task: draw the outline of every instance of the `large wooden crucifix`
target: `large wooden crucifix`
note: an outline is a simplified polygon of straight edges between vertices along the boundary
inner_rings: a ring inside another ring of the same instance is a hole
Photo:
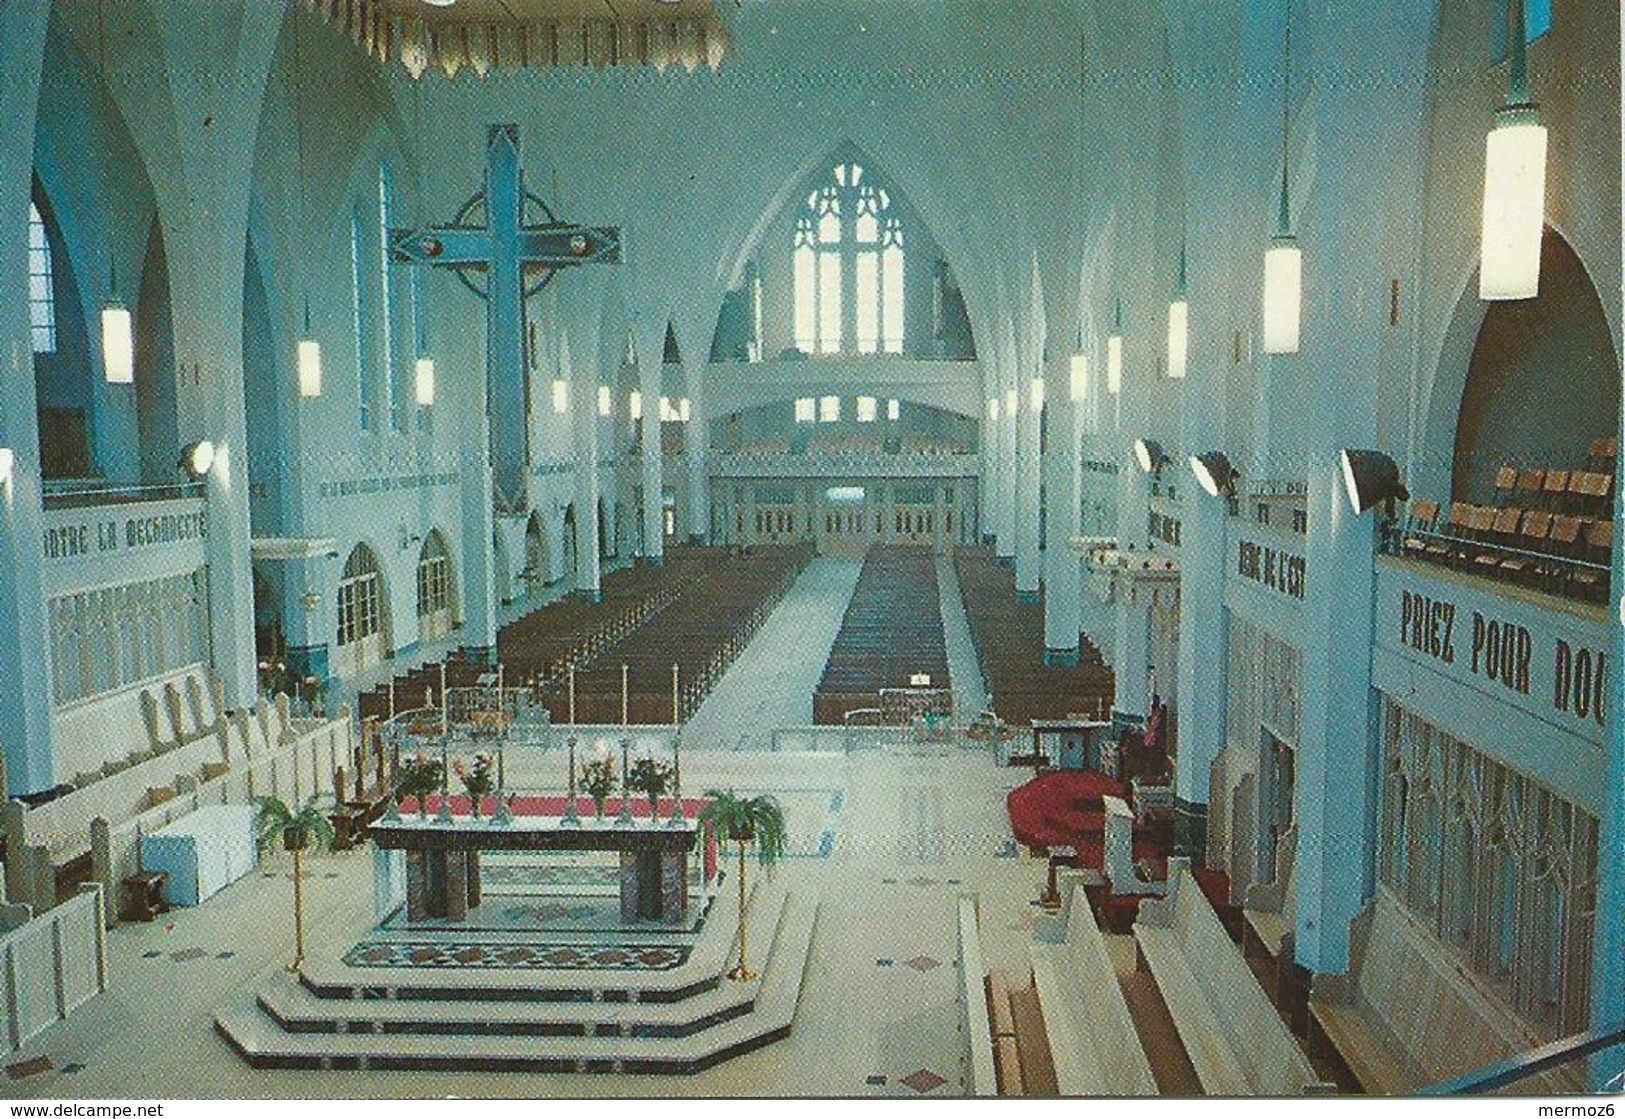
[[[618,263],[621,259],[620,229],[613,227],[589,227],[559,221],[543,200],[525,190],[517,124],[490,125],[484,189],[463,205],[451,223],[389,232],[393,261],[448,269],[487,305],[487,411],[490,421],[490,450],[496,511],[517,514],[526,510],[529,462],[529,367],[526,358],[525,304],[528,297],[541,290],[561,268],[588,263]],[[526,223],[526,204],[534,204],[547,219],[540,224]],[[483,225],[473,221],[483,211]]]

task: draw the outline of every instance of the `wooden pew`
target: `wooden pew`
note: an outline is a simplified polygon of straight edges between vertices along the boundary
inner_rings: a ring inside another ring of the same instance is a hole
[[[1171,860],[1168,896],[1143,902],[1134,927],[1139,966],[1152,974],[1206,1095],[1235,1096],[1290,1096],[1327,1090],[1257,982],[1192,875],[1186,859]]]
[[[1054,917],[1040,916],[1039,939],[1030,949],[1033,975],[1046,1023],[1058,1091],[1061,1096],[1156,1096],[1157,1085],[1100,930],[1085,896],[1083,872],[1069,869],[1060,873],[1061,911]]]
[[[1460,1076],[1552,1040],[1533,1033],[1498,999],[1485,992],[1429,930],[1421,925],[1381,886],[1376,899],[1355,922],[1351,931],[1351,970],[1345,975],[1316,975],[1309,999],[1309,1038],[1312,1051],[1340,1065],[1351,1081],[1347,1086],[1375,1095],[1411,1095],[1424,1086]],[[1583,1091],[1583,1062],[1526,1080],[1515,1087],[1517,1094],[1556,1094]]]

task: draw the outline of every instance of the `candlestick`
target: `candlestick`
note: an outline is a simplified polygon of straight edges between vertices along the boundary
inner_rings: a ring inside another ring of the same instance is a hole
[[[576,703],[575,668],[571,665],[568,675],[568,707],[569,725],[573,731],[576,724]]]
[[[395,686],[395,681],[392,674],[388,687],[388,713],[389,721],[393,721],[396,711]]]
[[[622,664],[621,715],[623,729],[629,725],[628,718],[628,664]]]
[[[675,804],[668,826],[675,828],[686,827],[688,822],[682,793],[680,759],[680,732],[674,734],[673,745],[674,758],[673,769],[673,792]]]
[[[672,711],[674,728],[680,724],[679,710],[679,667],[675,662],[672,666]]]
[[[629,784],[629,759],[631,744],[630,735],[623,735],[621,740],[622,764],[622,786],[623,800],[621,813],[618,822],[618,826],[631,827],[635,824],[632,809],[631,791]]]
[[[573,732],[567,739],[569,771],[567,805],[565,813],[561,821],[561,827],[576,828],[581,827],[577,806],[577,783],[576,760],[577,739]]]

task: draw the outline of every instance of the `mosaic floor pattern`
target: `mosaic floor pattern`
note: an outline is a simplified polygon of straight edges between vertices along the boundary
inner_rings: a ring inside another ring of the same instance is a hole
[[[667,971],[683,965],[691,952],[687,946],[626,946],[604,947],[558,944],[473,944],[365,941],[355,945],[342,959],[348,967],[391,967],[489,969],[545,969],[603,971]]]

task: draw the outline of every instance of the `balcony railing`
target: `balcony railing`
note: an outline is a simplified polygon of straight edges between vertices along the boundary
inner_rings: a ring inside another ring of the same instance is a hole
[[[204,488],[202,482],[194,482],[158,485],[120,485],[93,478],[78,479],[48,479],[44,482],[43,505],[46,510],[170,501],[203,496]]]

